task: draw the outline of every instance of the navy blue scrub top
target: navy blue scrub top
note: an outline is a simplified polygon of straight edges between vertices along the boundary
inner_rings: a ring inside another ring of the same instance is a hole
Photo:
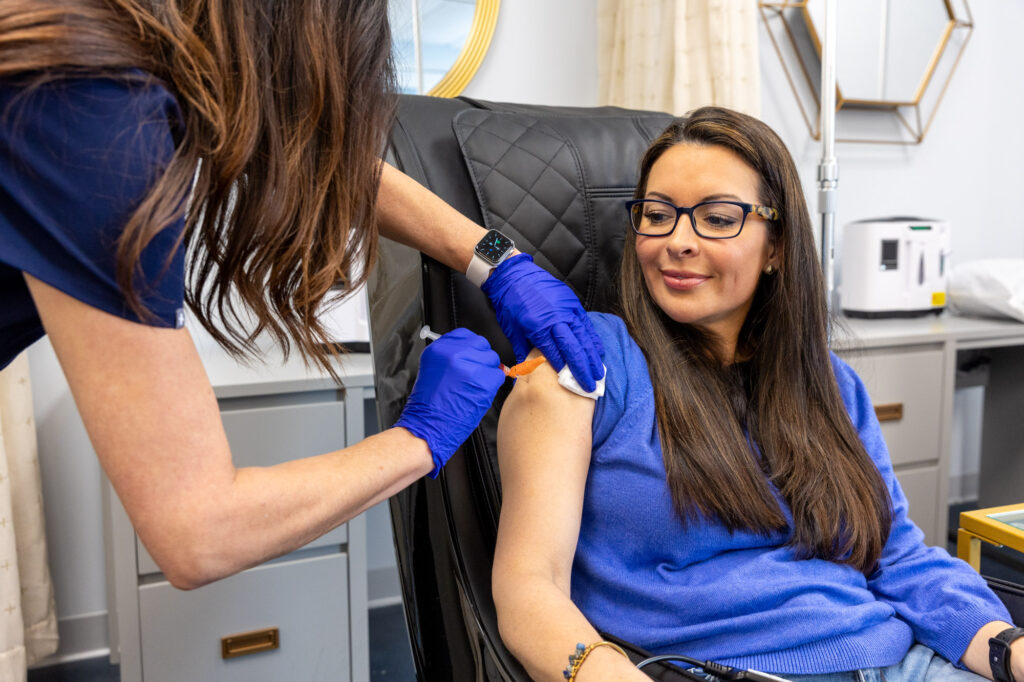
[[[25,272],[100,310],[137,322],[116,282],[116,241],[126,223],[173,155],[181,114],[176,100],[168,90],[140,72],[130,72],[130,80],[101,77],[58,80],[27,92],[10,82],[0,80],[0,370],[45,332],[21,272]],[[160,232],[143,252],[135,286],[144,306],[156,316],[146,323],[168,327],[183,326],[184,248],[175,244],[183,228],[183,219]]]

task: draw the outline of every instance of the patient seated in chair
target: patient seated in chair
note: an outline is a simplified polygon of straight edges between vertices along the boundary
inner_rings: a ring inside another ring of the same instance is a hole
[[[635,197],[622,216],[626,239],[619,281],[618,315],[590,314],[605,347],[606,393],[596,401],[562,389],[549,364],[518,380],[503,409],[497,435],[503,496],[493,574],[493,590],[502,639],[534,679],[641,680],[649,678],[610,646],[588,647],[609,633],[655,653],[675,653],[800,680],[966,680],[989,675],[988,639],[1010,627],[1008,612],[976,573],[941,549],[927,546],[911,519],[865,388],[853,370],[828,350],[828,314],[812,230],[796,167],[778,135],[754,118],[721,108],[702,108],[675,122],[646,150]],[[1011,661],[1016,680],[1024,682],[1024,639],[1015,641]],[[580,643],[587,653],[581,665],[565,665]]]

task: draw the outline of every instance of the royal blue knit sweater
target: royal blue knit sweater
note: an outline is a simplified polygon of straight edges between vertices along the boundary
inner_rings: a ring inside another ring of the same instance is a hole
[[[593,453],[585,491],[580,535],[572,573],[571,598],[597,629],[621,637],[655,653],[675,653],[776,673],[809,674],[885,666],[902,660],[915,639],[956,663],[981,625],[993,620],[1010,620],[1007,611],[974,570],[942,549],[923,545],[923,533],[909,520],[907,500],[898,483],[869,398],[859,377],[834,355],[833,366],[843,400],[864,445],[880,471],[893,499],[893,526],[876,571],[867,577],[852,567],[818,559],[796,560],[785,531],[766,536],[740,531],[732,533],[713,519],[683,527],[673,510],[657,430],[651,380],[645,358],[618,317],[594,313],[590,316],[605,346],[606,394],[597,401],[593,423]]]

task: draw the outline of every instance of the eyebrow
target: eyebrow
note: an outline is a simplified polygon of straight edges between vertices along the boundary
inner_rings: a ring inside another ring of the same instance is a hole
[[[718,194],[714,194],[703,197],[698,203],[719,200],[733,200],[745,203],[742,198],[736,195],[725,193]],[[665,200],[672,203],[674,199],[663,193],[655,191],[650,191],[646,194],[651,197],[656,197]]]

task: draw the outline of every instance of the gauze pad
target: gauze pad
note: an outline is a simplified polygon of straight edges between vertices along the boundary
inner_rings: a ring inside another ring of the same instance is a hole
[[[596,381],[595,390],[591,392],[585,391],[578,383],[572,374],[568,365],[565,365],[558,374],[558,383],[568,390],[581,396],[590,398],[595,400],[599,397],[603,396],[605,391],[605,378],[607,370],[606,366],[602,365],[604,372],[602,378]]]

